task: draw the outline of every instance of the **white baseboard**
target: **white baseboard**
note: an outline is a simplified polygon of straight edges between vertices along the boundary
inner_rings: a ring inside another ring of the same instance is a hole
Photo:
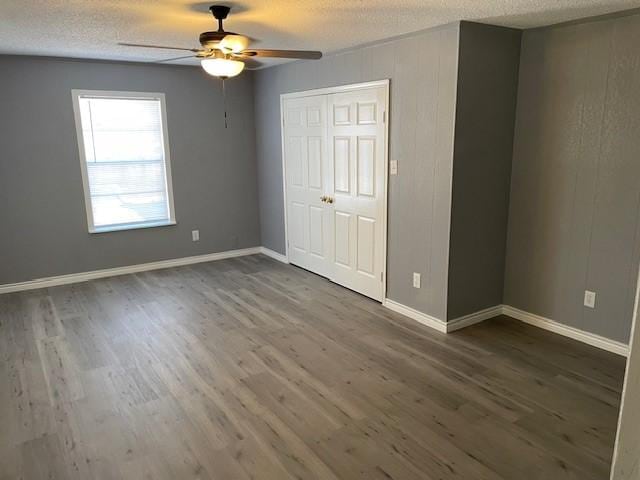
[[[424,325],[437,330],[443,333],[447,333],[447,327],[446,322],[399,303],[389,299],[383,299],[383,305],[391,310],[406,316]]]
[[[283,263],[288,264],[289,264],[289,261],[287,257],[277,252],[267,248],[263,246],[264,247],[260,247],[260,252],[263,254]]]
[[[506,315],[523,322],[561,335],[613,353],[624,356],[628,356],[629,348],[626,344],[562,324],[553,320],[506,305],[498,305],[446,322],[385,298],[383,305],[396,312],[404,315],[422,324],[444,333],[450,333],[500,315]]]
[[[446,325],[448,333],[479,323],[486,320],[503,314],[503,305],[498,305],[476,312],[448,321]]]
[[[422,324],[435,329],[443,333],[450,333],[494,317],[502,314],[502,305],[491,307],[447,322],[419,311],[412,308],[389,299],[384,299],[383,304],[386,307],[396,312],[404,315]]]
[[[565,336],[601,349],[624,356],[628,356],[629,348],[626,344],[562,324],[550,319],[537,315],[506,305],[502,306],[502,314],[509,316],[531,325]]]
[[[86,272],[55,276],[17,283],[11,284],[0,285],[0,294],[43,288],[74,283],[83,282],[95,279],[122,275],[140,272],[174,267],[238,257],[263,253],[262,247],[253,247],[251,248],[241,249],[202,255],[186,257],[134,265]]]

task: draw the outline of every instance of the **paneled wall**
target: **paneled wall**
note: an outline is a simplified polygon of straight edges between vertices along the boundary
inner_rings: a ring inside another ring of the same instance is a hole
[[[383,79],[391,79],[390,144],[390,158],[398,161],[399,175],[390,177],[389,187],[388,240],[388,298],[441,319],[446,319],[446,310],[450,211],[459,24],[433,29],[409,36],[325,57],[319,61],[298,62],[255,72],[255,108],[262,245],[282,253],[285,249],[279,95],[283,93]],[[422,289],[412,288],[412,272],[422,273]]]
[[[637,269],[640,253],[640,77],[640,14],[527,31],[523,37],[511,191],[504,302],[510,305],[592,333],[623,342],[629,339]],[[584,290],[597,292],[595,309],[583,307]]]
[[[449,260],[448,319],[454,319],[502,304],[513,139],[517,93],[521,31],[507,28],[468,22],[461,22],[453,177],[450,253]]]

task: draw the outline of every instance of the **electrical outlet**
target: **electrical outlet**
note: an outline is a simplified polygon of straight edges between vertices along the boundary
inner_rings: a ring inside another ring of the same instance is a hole
[[[398,161],[396,160],[391,160],[390,163],[389,170],[389,174],[392,175],[397,175],[398,173]]]
[[[199,241],[200,237],[199,232],[199,230],[193,230],[192,233],[192,241],[195,242]]]
[[[595,308],[596,297],[596,293],[591,291],[586,290],[584,296],[584,306],[591,308]]]
[[[420,288],[421,286],[421,274],[419,273],[414,272],[413,275],[413,287],[416,288]]]

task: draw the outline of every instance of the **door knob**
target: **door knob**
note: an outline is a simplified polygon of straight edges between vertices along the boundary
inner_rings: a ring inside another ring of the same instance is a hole
[[[331,197],[327,197],[327,203],[332,204],[334,201],[335,200]]]
[[[320,199],[323,202],[327,202],[328,197],[326,196],[321,196]]]

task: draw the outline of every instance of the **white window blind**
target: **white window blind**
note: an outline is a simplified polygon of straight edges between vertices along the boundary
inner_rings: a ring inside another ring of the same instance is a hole
[[[89,231],[98,232],[164,225],[175,223],[171,190],[166,127],[163,114],[164,98],[161,94],[150,94],[87,92],[74,92],[74,98],[86,201]]]

